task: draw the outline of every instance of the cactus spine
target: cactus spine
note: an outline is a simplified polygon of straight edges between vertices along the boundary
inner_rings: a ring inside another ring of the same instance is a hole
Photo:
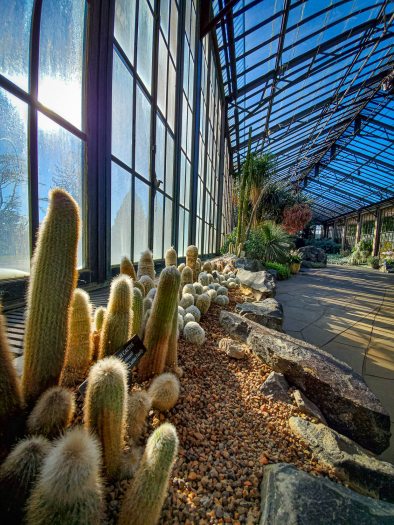
[[[39,230],[36,249],[32,261],[32,266],[28,292],[24,350],[24,364],[22,386],[26,402],[31,405],[48,387],[58,384],[63,367],[67,342],[67,335],[70,304],[77,277],[76,265],[79,230],[79,212],[77,204],[66,191],[55,189],[50,192],[50,200],[47,214]]]
[[[142,294],[140,290],[134,287],[133,292],[133,313],[132,330],[132,334],[136,334],[141,337],[142,324],[143,318],[143,298]]]
[[[187,266],[192,269],[193,275],[193,281],[191,282],[197,281],[198,277],[197,265],[198,253],[198,249],[196,246],[192,245],[187,247],[186,254],[186,266]]]
[[[127,276],[121,275],[112,280],[108,306],[101,334],[100,343],[100,349],[99,354],[100,358],[114,354],[120,347],[130,339],[132,330],[133,316],[132,305],[133,285],[131,279]]]
[[[178,307],[174,311],[173,321],[172,322],[171,333],[168,345],[168,349],[166,359],[166,366],[171,369],[175,369],[178,365],[178,342],[179,334],[178,325],[179,321],[178,316]],[[182,328],[183,326],[183,319],[181,316],[182,322]]]
[[[83,381],[85,377],[91,361],[93,352],[93,342],[91,328],[92,307],[88,293],[80,289],[75,289],[71,303],[70,312],[69,331],[65,362],[62,374],[61,381],[63,385],[71,387]]]
[[[133,263],[132,263],[128,257],[124,256],[121,260],[120,267],[120,273],[123,274],[127,275],[134,280],[137,280],[137,278]]]
[[[144,428],[145,422],[151,408],[151,399],[147,392],[143,391],[139,391],[131,394],[128,399],[128,413],[127,418],[128,436],[137,444],[139,439],[141,436]]]
[[[143,275],[149,276],[153,281],[155,277],[154,263],[152,253],[150,250],[145,250],[147,251],[142,252],[138,265],[137,276],[139,280]]]
[[[96,525],[101,523],[103,506],[102,487],[100,476],[100,452],[96,440],[80,427],[70,431],[61,438],[51,450],[45,460],[36,484],[28,501],[26,521],[29,525]]]
[[[137,471],[130,487],[126,493],[122,506],[119,519],[119,525],[156,525],[159,520],[162,507],[167,493],[170,474],[177,454],[178,446],[178,440],[175,428],[170,423],[165,423],[154,431],[148,440],[145,451]]]
[[[178,292],[180,284],[180,276],[179,272],[175,266],[170,266],[163,269],[161,273],[156,295],[153,304],[151,312],[145,328],[144,344],[147,350],[140,362],[139,371],[140,378],[147,379],[153,375],[162,373],[164,369],[173,322],[174,311],[178,305]]]
[[[104,462],[108,475],[112,477],[118,475],[121,464],[121,458],[124,445],[127,410],[127,367],[123,362],[114,357],[108,357],[97,362],[91,369],[89,375],[84,407],[84,418],[86,429],[96,432],[102,445]]]
[[[71,424],[75,411],[75,401],[74,394],[70,391],[62,387],[58,386],[49,389],[41,395],[30,415],[27,421],[27,429],[30,434],[35,434],[42,435],[50,439],[56,438]]]
[[[175,267],[177,264],[177,254],[174,248],[175,247],[172,247],[168,249],[165,254],[165,265],[168,266],[174,265]]]
[[[0,514],[5,523],[21,523],[23,518],[24,507],[41,468],[45,457],[48,453],[51,447],[50,442],[42,436],[25,439],[20,441],[7,457],[0,469]]]

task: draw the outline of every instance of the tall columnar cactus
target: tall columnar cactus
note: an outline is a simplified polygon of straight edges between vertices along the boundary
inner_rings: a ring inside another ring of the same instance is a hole
[[[96,361],[98,357],[99,353],[101,333],[102,328],[106,314],[106,307],[100,306],[95,310],[94,319],[94,330],[92,334],[93,350],[92,357],[92,361]]]
[[[133,288],[138,288],[141,292],[144,298],[145,294],[146,295],[145,291],[145,287],[144,286],[141,282],[137,281],[133,281]]]
[[[70,305],[77,278],[77,250],[80,222],[78,205],[68,193],[59,189],[55,189],[50,192],[48,212],[39,230],[35,252],[33,256],[28,292],[24,350],[24,365],[22,383],[25,399],[30,406],[48,387],[58,384],[64,362],[66,347]]]
[[[105,318],[101,333],[99,357],[101,358],[112,355],[124,344],[129,340],[132,334],[133,313],[132,309],[133,291],[133,286],[132,281],[127,275],[121,275],[112,280],[109,301]]]
[[[173,246],[172,247],[168,249],[165,254],[165,265],[168,266],[174,265],[175,267],[177,264],[177,253]]]
[[[186,266],[187,266],[192,269],[193,275],[193,281],[191,282],[197,281],[198,277],[198,272],[196,267],[197,265],[198,252],[198,248],[196,246],[192,245],[187,247],[186,254]]]
[[[171,333],[168,345],[168,349],[166,359],[166,366],[171,369],[175,369],[178,365],[178,342],[179,334],[178,325],[179,321],[178,316],[178,308],[174,309],[174,314],[172,324]],[[182,322],[182,328],[183,326],[183,319],[181,316]]]
[[[193,279],[193,272],[191,268],[187,266],[184,266],[186,267],[182,270],[181,279],[181,285],[182,289],[187,284],[193,284],[194,280]]]
[[[140,437],[141,437],[149,411],[151,408],[151,399],[146,391],[138,391],[129,395],[128,401],[127,430],[128,436],[137,444]]]
[[[147,250],[142,252],[138,265],[137,276],[139,280],[143,275],[149,276],[153,281],[155,277],[155,272],[153,258],[151,250]]]
[[[170,474],[177,454],[178,446],[178,440],[175,428],[170,423],[165,423],[154,431],[148,440],[144,454],[131,485],[125,495],[119,518],[119,525],[156,525],[159,520],[162,507],[167,493]]]
[[[104,462],[108,475],[112,477],[118,476],[121,465],[121,459],[124,445],[127,410],[127,367],[123,362],[113,356],[99,361],[90,369],[84,407],[84,419],[86,428],[97,434],[102,445]]]
[[[50,451],[44,462],[38,478],[27,504],[26,521],[28,525],[96,525],[102,522],[103,502],[102,482],[100,476],[100,452],[97,440],[81,428],[75,428],[64,435]]]
[[[141,337],[142,324],[143,318],[143,298],[142,294],[140,290],[134,287],[133,292],[133,307],[132,305],[133,313],[132,334],[136,334]]]
[[[134,280],[137,280],[137,276],[133,264],[128,257],[124,256],[121,260],[120,267],[120,273],[123,274],[127,275]]]
[[[25,439],[19,442],[7,457],[0,468],[0,514],[4,524],[21,523],[26,502],[29,497],[44,460],[51,448],[51,443],[45,438],[40,436]]]
[[[73,393],[69,390],[59,386],[51,388],[44,392],[38,400],[27,421],[27,429],[30,434],[35,434],[42,435],[50,439],[56,438],[70,425],[75,413],[75,398]]]
[[[75,289],[70,308],[70,315],[68,340],[64,366],[61,378],[61,384],[72,387],[84,380],[88,369],[92,359],[93,351],[92,325],[91,321],[92,315],[92,306],[88,292],[80,289]]]
[[[0,441],[8,441],[13,438],[13,432],[10,427],[13,426],[15,418],[19,419],[22,409],[22,395],[20,383],[16,374],[16,370],[12,362],[12,358],[6,334],[4,319],[0,307]],[[1,444],[5,445],[5,442]]]
[[[179,272],[175,266],[170,266],[163,269],[161,273],[156,295],[153,303],[151,312],[145,328],[144,343],[147,351],[140,361],[139,372],[141,379],[147,379],[153,375],[162,373],[164,369],[173,322],[174,311],[178,305],[178,292],[180,284],[180,276]]]

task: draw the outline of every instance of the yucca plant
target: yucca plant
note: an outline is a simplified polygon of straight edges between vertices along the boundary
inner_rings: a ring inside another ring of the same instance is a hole
[[[281,226],[272,221],[266,221],[257,228],[251,231],[250,237],[245,243],[245,250],[248,257],[269,261],[282,262],[286,261],[290,247],[288,235]]]

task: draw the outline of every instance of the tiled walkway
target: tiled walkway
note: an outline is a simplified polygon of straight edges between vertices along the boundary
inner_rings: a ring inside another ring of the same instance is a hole
[[[394,275],[386,274],[367,268],[330,266],[320,270],[306,270],[289,280],[278,283],[278,292],[276,297],[283,305],[285,318],[284,329],[289,334],[321,347],[336,357],[346,362],[362,375],[369,386],[379,398],[390,414],[392,423],[392,431],[394,435]],[[394,463],[394,437],[393,435],[390,448],[382,454],[382,458]]]

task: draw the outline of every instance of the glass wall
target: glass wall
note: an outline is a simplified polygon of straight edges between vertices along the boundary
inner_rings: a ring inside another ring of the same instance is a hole
[[[379,253],[382,253],[390,251],[394,251],[394,207],[389,207],[382,210],[381,224]]]
[[[45,216],[48,203],[48,191],[54,187],[61,187],[70,192],[84,211],[83,187],[85,179],[85,162],[86,148],[84,91],[85,65],[85,41],[87,8],[85,0],[42,0],[42,4],[31,0],[0,0],[0,219],[0,278],[13,278],[29,272],[31,249],[35,235],[34,229]],[[84,267],[86,262],[84,247],[86,231],[84,227],[79,245],[78,261],[79,267]],[[42,8],[36,14],[33,21],[34,9]],[[37,44],[31,48],[32,40]]]
[[[223,181],[222,206],[221,229],[221,246],[223,243],[226,235],[230,233],[233,229],[232,218],[232,203],[233,195],[232,180],[230,172],[230,158],[227,140],[225,140],[224,152]]]

